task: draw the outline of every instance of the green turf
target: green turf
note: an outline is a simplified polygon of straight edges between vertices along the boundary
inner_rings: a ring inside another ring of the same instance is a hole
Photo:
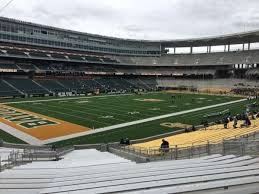
[[[160,134],[175,131],[180,129],[176,128],[169,128],[161,126],[160,124],[166,122],[179,122],[187,124],[191,124],[196,125],[200,124],[203,117],[206,113],[211,113],[221,111],[228,109],[230,110],[231,114],[236,114],[245,111],[246,107],[245,105],[252,102],[243,102],[235,104],[216,108],[209,109],[205,111],[200,111],[193,113],[186,114],[181,116],[173,117],[154,121],[117,129],[110,131],[103,132],[91,135],[85,136],[59,142],[56,143],[57,146],[64,146],[74,144],[82,144],[101,143],[114,142],[118,141],[123,137],[127,137],[130,139],[136,139],[143,138]]]
[[[172,104],[171,94],[161,92],[163,93],[152,93],[141,95],[108,96],[97,98],[90,98],[74,99],[68,100],[64,99],[57,101],[31,102],[27,102],[16,104],[10,104],[10,106],[38,113],[84,126],[95,129],[128,122],[152,117],[185,110],[221,103],[236,100],[239,98],[233,97],[223,97],[206,95],[180,94],[176,94],[176,98]],[[138,101],[135,99],[156,99],[163,100],[160,102],[144,102]],[[89,102],[83,102],[87,100]]]
[[[78,99],[74,98],[70,99],[62,98],[57,99],[57,101],[38,101],[42,99],[38,99],[34,102],[20,102],[16,104],[7,104],[10,106],[38,113],[84,126],[92,128],[99,128],[113,125],[152,117],[165,114],[207,106],[240,99],[240,97],[218,96],[199,94],[175,94],[176,98],[172,101],[171,94],[163,92],[158,92],[154,93],[149,93],[141,95],[134,95],[105,96],[89,98],[82,98]],[[177,128],[169,128],[161,126],[160,124],[166,122],[179,122],[189,124],[199,124],[206,113],[211,113],[228,109],[234,114],[243,111],[247,102],[244,102],[235,104],[187,114],[180,116],[163,119],[140,124],[113,130],[99,133],[55,143],[59,146],[63,146],[73,144],[82,144],[110,142],[117,141],[123,137],[127,137],[131,139],[137,139],[177,130]],[[138,101],[135,99],[158,99],[163,101],[157,102],[146,102]],[[31,101],[35,99],[27,99]],[[51,100],[54,98],[47,98]]]
[[[11,143],[24,144],[26,143],[21,140],[11,135],[0,129],[0,139],[2,139],[6,142]]]

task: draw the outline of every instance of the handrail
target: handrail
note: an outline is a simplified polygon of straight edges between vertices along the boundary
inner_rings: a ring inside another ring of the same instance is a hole
[[[168,159],[178,159],[198,157],[206,155],[215,154],[224,154],[222,155],[229,154],[242,155],[246,154],[251,155],[259,155],[259,140],[255,139],[257,134],[259,134],[259,131],[257,131],[252,133],[244,135],[239,136],[235,136],[234,138],[221,139],[221,141],[201,141],[205,143],[198,145],[193,144],[189,145],[189,144],[185,147],[177,145],[172,145],[168,148],[162,149],[159,147],[153,147],[147,148],[128,146],[122,146],[118,145],[112,147],[115,149],[121,150],[126,153],[129,153],[148,158],[148,161]],[[231,145],[235,145],[232,148]]]

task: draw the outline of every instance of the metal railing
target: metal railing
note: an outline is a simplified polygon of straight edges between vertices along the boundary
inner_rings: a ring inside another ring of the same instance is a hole
[[[74,147],[71,146],[67,147],[60,148],[53,150],[52,150],[50,146],[35,146],[23,145],[13,144],[3,143],[2,141],[2,146],[9,148],[13,148],[14,150],[10,152],[7,158],[1,158],[0,156],[0,172],[6,169],[9,169],[15,166],[33,162],[34,161],[50,161],[57,160],[61,159],[62,156],[74,150]]]
[[[9,169],[13,167],[24,163],[23,158],[23,152],[17,151],[11,151],[13,152],[9,152],[11,153],[9,154],[7,159],[2,159],[0,156],[0,172],[6,169]]]
[[[221,154],[223,155],[232,154],[240,156],[247,155],[255,156],[259,156],[259,131],[244,135],[237,136],[227,139],[222,139],[214,142],[212,141],[202,141],[196,142],[190,145],[189,144],[175,145],[168,147],[170,148],[162,149],[159,147],[141,148],[143,147],[128,146],[112,145],[113,148],[124,152],[123,156],[125,157],[128,153],[133,154],[137,157],[143,157],[147,158],[147,161],[166,160],[170,160],[185,159],[199,157],[214,154]]]

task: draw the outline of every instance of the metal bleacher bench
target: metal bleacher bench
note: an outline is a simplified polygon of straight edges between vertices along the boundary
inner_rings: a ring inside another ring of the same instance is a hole
[[[64,156],[63,160],[58,161],[36,162],[22,166],[0,173],[0,193],[4,193],[8,194],[13,193],[23,193],[34,194],[39,193],[43,194],[52,193],[76,194],[93,193],[188,193],[229,192],[239,188],[246,189],[246,191],[254,191],[254,187],[259,183],[259,158],[254,158],[247,156],[237,157],[233,155],[228,155],[224,156],[217,154],[195,159],[176,160],[137,164],[106,152],[99,152],[95,150],[76,150]]]

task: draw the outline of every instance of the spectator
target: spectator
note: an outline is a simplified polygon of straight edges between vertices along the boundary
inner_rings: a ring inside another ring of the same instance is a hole
[[[125,145],[125,142],[124,138],[121,138],[120,143],[120,145]]]
[[[56,147],[54,143],[51,148],[53,150],[51,151],[56,151]]]
[[[224,128],[227,129],[228,127],[228,125],[229,121],[227,117],[226,116],[223,120]]]
[[[130,141],[127,137],[125,140],[125,145],[130,145]]]
[[[162,139],[162,143],[160,147],[163,152],[168,152],[169,150],[169,142],[164,139]]]
[[[243,127],[247,127],[251,125],[251,121],[250,121],[249,117],[247,117],[244,119],[244,123],[241,125],[241,129]]]
[[[208,121],[206,120],[202,122],[203,125],[205,129],[206,131],[206,129],[209,125]]]
[[[236,115],[233,120],[234,121],[233,126],[235,128],[237,128],[237,125],[238,121]]]
[[[248,127],[249,126],[251,125],[251,122],[248,116],[246,119],[246,123]]]

